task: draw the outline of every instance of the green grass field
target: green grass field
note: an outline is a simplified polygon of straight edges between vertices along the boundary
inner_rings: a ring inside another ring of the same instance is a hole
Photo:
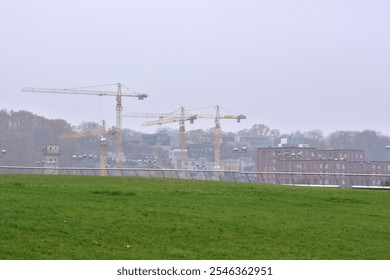
[[[289,259],[355,259],[390,259],[390,191],[385,191],[273,186],[248,183],[233,183],[206,181],[178,180],[125,177],[103,177],[44,175],[0,175],[0,259],[166,259],[203,259],[207,260],[222,259]]]

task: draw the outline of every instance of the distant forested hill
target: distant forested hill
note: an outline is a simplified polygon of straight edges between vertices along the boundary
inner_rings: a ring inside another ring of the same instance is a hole
[[[22,111],[16,112],[12,111],[0,110],[0,149],[6,150],[6,154],[1,156],[0,161],[1,165],[16,165],[33,166],[37,164],[37,161],[42,160],[42,151],[45,145],[50,144],[59,144],[59,135],[64,134],[71,133],[72,129],[70,124],[63,120],[50,120],[26,111]]]

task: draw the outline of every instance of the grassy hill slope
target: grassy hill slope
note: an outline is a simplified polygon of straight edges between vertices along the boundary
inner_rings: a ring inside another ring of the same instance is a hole
[[[0,175],[0,259],[390,259],[390,191],[385,191],[291,187],[204,181],[157,179],[126,177],[50,176],[40,175]]]

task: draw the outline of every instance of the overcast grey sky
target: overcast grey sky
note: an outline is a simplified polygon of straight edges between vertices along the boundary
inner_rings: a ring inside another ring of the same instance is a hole
[[[107,97],[29,93],[21,93],[21,87],[73,88],[121,82],[136,92],[145,92],[150,96],[142,102],[133,97],[124,99],[124,112],[171,112],[184,105],[187,109],[219,105],[236,114],[245,114],[248,119],[238,124],[230,120],[221,121],[222,130],[233,131],[250,127],[257,122],[286,133],[298,130],[304,131],[319,129],[326,134],[338,130],[356,130],[373,129],[390,136],[389,98],[390,90],[390,1],[386,0],[195,0],[57,0],[0,0],[0,109],[25,110],[51,118],[61,118],[75,124],[106,119],[109,125],[115,125],[115,97]],[[124,118],[123,127],[142,131],[141,123],[147,119]],[[199,120],[193,125],[187,125],[187,130],[214,126],[212,120]]]

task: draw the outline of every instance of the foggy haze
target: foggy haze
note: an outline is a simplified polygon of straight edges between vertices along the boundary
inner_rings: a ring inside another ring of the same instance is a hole
[[[123,98],[124,113],[146,112],[151,113],[171,112],[183,106],[189,109],[219,105],[234,114],[243,114],[248,117],[239,124],[232,120],[221,120],[221,126],[224,131],[235,131],[250,127],[254,124],[265,124],[286,133],[297,130],[306,131],[316,129],[329,133],[338,130],[360,130],[371,129],[390,135],[387,113],[390,89],[390,1],[367,1],[337,0],[301,1],[225,0],[207,1],[203,0],[133,1],[116,0],[20,1],[4,0],[0,12],[0,109],[25,110],[50,118],[60,118],[76,125],[84,121],[98,122],[104,118],[110,127],[115,125],[115,97],[107,97],[20,92],[23,87],[71,88],[110,84],[121,82],[135,92],[146,93],[150,96],[142,101],[132,98]],[[153,131],[158,127],[142,127],[141,123],[151,119],[123,118],[123,127],[141,131]],[[187,125],[187,130],[213,127],[213,120],[199,120],[193,125]],[[168,126],[177,129],[177,123]]]

